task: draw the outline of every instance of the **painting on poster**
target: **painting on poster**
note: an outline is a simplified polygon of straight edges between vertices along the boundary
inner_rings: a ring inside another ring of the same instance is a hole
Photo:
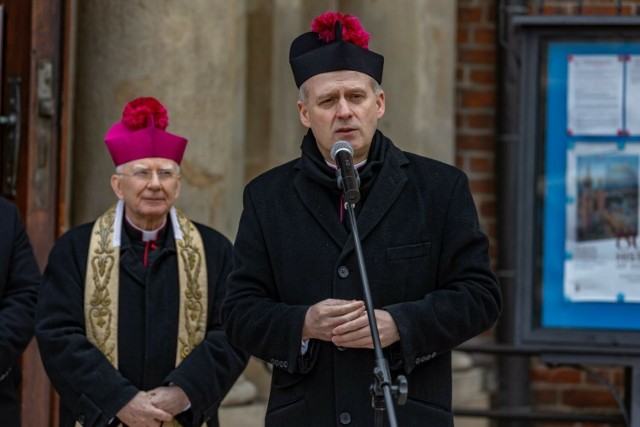
[[[567,186],[564,295],[571,302],[640,302],[640,253],[638,241],[639,218],[638,214],[640,173],[640,143],[577,143],[567,151]]]

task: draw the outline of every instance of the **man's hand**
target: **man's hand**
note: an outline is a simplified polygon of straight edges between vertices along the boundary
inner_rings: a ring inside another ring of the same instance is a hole
[[[373,349],[373,340],[366,313],[363,313],[361,316],[351,321],[338,326],[332,331],[333,336],[332,341],[336,346],[348,348],[364,348]],[[383,349],[400,340],[399,332],[396,324],[393,318],[386,310],[374,310],[380,341]]]
[[[328,299],[315,304],[309,308],[306,314],[302,331],[302,339],[307,340],[312,338],[327,341],[332,341],[335,328],[359,318],[364,312],[364,305],[363,301],[351,301],[332,299]]]
[[[151,397],[151,403],[158,408],[170,414],[174,417],[188,408],[190,404],[190,402],[185,392],[179,387],[175,385],[171,385],[169,386],[164,386],[153,389],[148,392]]]
[[[153,405],[150,394],[142,391],[136,394],[116,415],[119,420],[130,427],[159,427],[163,421],[172,421],[173,415]]]

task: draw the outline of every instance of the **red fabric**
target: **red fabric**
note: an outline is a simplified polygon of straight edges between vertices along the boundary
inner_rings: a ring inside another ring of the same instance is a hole
[[[141,129],[150,125],[149,121],[152,117],[154,126],[162,130],[166,129],[169,123],[167,110],[159,101],[152,97],[142,97],[133,100],[126,105],[123,111],[122,122],[128,127],[133,130]]]
[[[311,28],[312,32],[318,33],[319,38],[328,43],[335,39],[335,22],[340,21],[342,28],[342,34],[343,40],[357,45],[368,50],[368,43],[370,39],[369,33],[364,30],[357,17],[349,14],[343,14],[339,12],[327,12],[318,16],[312,21]]]

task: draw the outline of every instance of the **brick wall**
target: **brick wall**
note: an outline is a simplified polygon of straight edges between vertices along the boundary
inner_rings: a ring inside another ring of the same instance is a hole
[[[492,257],[496,254],[496,240],[495,150],[496,60],[496,43],[495,6],[492,0],[458,0],[458,6],[457,59],[456,128],[456,165],[468,174],[471,188],[478,210],[482,227],[491,240]]]
[[[587,367],[588,371],[572,367],[561,366],[553,367],[533,362],[531,368],[531,389],[533,406],[538,410],[544,411],[582,413],[595,414],[619,414],[618,403],[609,389],[604,386],[601,381],[607,383],[616,390],[618,397],[622,399],[624,386],[624,370],[620,367]],[[552,423],[539,423],[538,426],[550,427],[556,425]],[[565,427],[572,424],[562,423]]]
[[[456,164],[468,174],[483,228],[491,240],[492,256],[496,255],[497,240],[495,153],[496,145],[495,115],[496,109],[496,9],[498,2],[493,0],[458,0],[456,112]],[[582,370],[568,367],[549,367],[533,359],[530,370],[532,403],[535,408],[547,411],[581,412],[607,414],[618,413],[619,409],[610,391]],[[531,14],[562,15],[615,15],[618,11],[614,0],[584,0],[581,8],[578,1],[560,0],[539,2],[531,0],[527,3]],[[624,373],[622,368],[587,367],[611,384],[621,396],[624,388]],[[640,0],[621,1],[621,15],[640,15]],[[547,423],[535,424],[546,427],[572,426],[572,423]],[[572,427],[604,427],[599,424],[575,423]]]

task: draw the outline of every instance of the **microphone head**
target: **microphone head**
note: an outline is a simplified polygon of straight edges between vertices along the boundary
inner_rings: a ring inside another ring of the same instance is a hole
[[[348,151],[351,156],[353,156],[354,152],[353,148],[352,147],[349,142],[345,141],[341,140],[343,141],[337,141],[332,147],[330,151],[330,153],[331,159],[335,161],[337,153],[340,151],[344,150]]]

